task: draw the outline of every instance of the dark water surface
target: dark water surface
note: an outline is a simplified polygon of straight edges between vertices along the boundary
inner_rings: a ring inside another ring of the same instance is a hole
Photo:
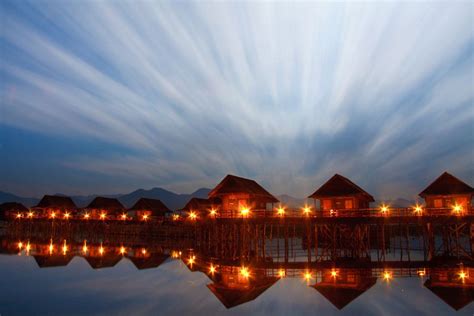
[[[272,240],[266,240],[266,259],[257,260],[248,255],[237,260],[226,255],[230,248],[213,250],[210,244],[200,243],[191,249],[165,246],[159,241],[144,241],[134,238],[100,236],[100,242],[88,235],[87,252],[83,253],[84,236],[60,236],[55,232],[31,232],[25,235],[25,230],[5,230],[2,234],[2,254],[0,258],[0,315],[83,315],[87,314],[110,315],[160,314],[167,315],[325,315],[473,315],[472,288],[470,260],[452,258],[424,260],[426,251],[416,247],[417,239],[410,236],[411,251],[409,260],[405,254],[401,261],[395,245],[403,244],[394,235],[390,241],[393,246],[381,263],[375,249],[369,249],[369,258],[340,258],[333,260],[332,265],[324,260],[307,264],[306,251],[300,236],[293,236],[293,240],[285,245],[284,238],[272,236]],[[326,287],[317,289],[312,286],[326,282],[332,270],[337,274]],[[429,290],[429,280],[436,280],[441,287]],[[279,252],[288,248],[289,255],[281,257]],[[460,282],[459,271],[466,272],[465,279]],[[213,274],[209,270],[211,265],[217,269]],[[248,278],[242,271],[243,267],[249,273]],[[307,272],[312,276],[305,279]],[[66,244],[66,253],[62,250]],[[279,275],[284,270],[285,276]]]

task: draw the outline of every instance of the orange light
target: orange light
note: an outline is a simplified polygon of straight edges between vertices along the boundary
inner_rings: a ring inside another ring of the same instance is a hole
[[[334,269],[332,269],[331,272],[331,276],[334,278],[336,278],[338,274],[336,270]]]
[[[66,254],[68,250],[67,243],[66,245],[66,240],[64,240],[64,243],[62,248],[63,254],[63,255],[67,255]]]
[[[31,247],[29,240],[25,248],[26,250],[27,255],[28,255],[31,248]]]
[[[193,255],[194,256],[190,256],[190,258],[188,260],[188,264],[192,266],[195,262],[195,256]]]
[[[459,215],[463,212],[463,208],[462,205],[455,204],[453,207],[453,212],[457,214],[455,215]]]
[[[210,215],[215,217],[217,215],[217,211],[215,209],[211,209],[210,211]]]
[[[88,220],[90,218],[90,214],[89,213],[85,213],[84,215],[84,219]]]
[[[189,215],[189,218],[192,220],[196,220],[197,218],[197,214],[193,211],[191,211]]]
[[[465,279],[470,277],[468,275],[468,274],[462,270],[458,273],[459,277],[464,284]]]
[[[88,241],[84,240],[84,243],[82,248],[83,254],[86,254],[88,250],[87,242]]]
[[[303,213],[305,216],[309,216],[311,212],[311,207],[307,206],[306,204],[303,208]]]
[[[306,281],[310,281],[312,277],[312,275],[308,270],[306,273],[305,271],[304,278]]]
[[[33,218],[34,214],[34,213],[30,211],[28,214],[29,219],[30,218]]]
[[[277,214],[281,217],[283,217],[285,214],[285,208],[284,208],[280,206],[277,210]]]
[[[243,278],[248,278],[250,277],[250,273],[248,269],[249,268],[243,267],[241,267],[240,272],[241,276],[245,277]]]
[[[278,275],[280,278],[284,278],[286,274],[285,271],[286,270],[281,269],[278,271]]]
[[[99,254],[102,255],[104,254],[105,250],[102,245],[102,242],[99,248]]]
[[[69,219],[70,215],[70,213],[66,212],[64,215],[64,217],[66,220]]]
[[[20,251],[23,247],[23,243],[21,241],[18,243],[18,247]]]
[[[415,212],[417,215],[421,215],[423,211],[423,210],[422,206],[421,206],[417,204],[413,207],[414,214]]]
[[[48,248],[49,250],[49,254],[52,255],[54,248],[52,241],[52,239]]]
[[[180,216],[179,214],[175,214],[172,216],[173,220],[174,221],[175,221],[179,220]]]
[[[382,204],[380,208],[381,213],[385,215],[386,213],[387,215],[389,211],[389,207],[387,205],[383,204]]]
[[[100,219],[103,220],[105,220],[106,216],[106,214],[105,213],[101,213],[100,215]]]
[[[250,210],[249,208],[242,208],[240,212],[243,217],[245,217],[249,216]]]
[[[426,270],[424,269],[420,270],[417,271],[418,276],[423,277],[426,275]]]
[[[56,216],[56,213],[54,211],[52,212],[51,212],[50,216],[53,220]]]
[[[18,218],[18,219],[22,217],[22,214],[21,213],[17,213],[16,218]]]
[[[124,255],[126,251],[126,248],[122,246],[121,246],[120,250],[120,254]]]
[[[146,255],[147,251],[144,247],[141,252],[142,252],[143,255]]]
[[[124,220],[128,219],[127,218],[127,214],[125,213],[124,213],[121,215],[121,219]]]
[[[387,271],[386,270],[383,274],[383,279],[387,281],[391,280],[392,278],[392,273]]]
[[[147,221],[148,219],[148,215],[146,214],[145,213],[142,217],[143,221]]]
[[[210,274],[214,274],[216,272],[216,268],[211,264],[210,269],[209,267],[209,272]]]

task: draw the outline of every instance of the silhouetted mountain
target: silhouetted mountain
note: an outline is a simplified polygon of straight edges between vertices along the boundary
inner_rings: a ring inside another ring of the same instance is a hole
[[[105,197],[116,198],[127,207],[131,207],[139,199],[143,197],[148,198],[159,199],[168,207],[173,210],[182,208],[192,197],[207,198],[207,194],[211,190],[206,188],[201,188],[190,194],[179,194],[160,188],[153,188],[149,190],[139,189],[127,194],[100,195]],[[18,202],[30,207],[35,205],[39,202],[39,198],[26,198],[17,196],[13,194],[2,192],[0,190],[0,204],[6,202]],[[86,207],[93,199],[99,195],[88,195],[86,196],[71,196],[72,199],[78,207]],[[65,196],[64,194],[54,194],[56,195]]]
[[[28,207],[30,207],[35,205],[39,202],[39,198],[32,198],[22,197],[12,194],[5,192],[1,192],[0,190],[0,205],[1,203],[10,202],[15,202],[20,203]]]

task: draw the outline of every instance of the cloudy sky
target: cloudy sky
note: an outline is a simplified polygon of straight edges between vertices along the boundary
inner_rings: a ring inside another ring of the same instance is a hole
[[[254,178],[275,194],[285,193],[305,197],[335,172],[348,176],[377,197],[413,197],[442,172],[447,170],[474,185],[474,3],[466,2],[356,4],[306,3],[207,2],[57,1],[1,1],[0,21],[0,190],[31,196],[60,192],[68,194],[117,193],[158,186],[184,193],[206,186],[211,187],[228,173]]]

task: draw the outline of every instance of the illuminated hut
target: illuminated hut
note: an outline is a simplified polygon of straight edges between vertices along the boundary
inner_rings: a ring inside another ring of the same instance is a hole
[[[23,204],[14,202],[5,202],[7,203],[0,204],[0,220],[15,219],[19,213],[22,217],[26,216],[26,215],[29,210]]]
[[[372,277],[372,273],[370,269],[324,269],[322,273],[321,281],[313,285],[311,285],[337,308],[340,310],[342,309],[372,287],[376,282],[376,278]]]
[[[50,195],[45,195],[40,201],[33,209],[35,216],[42,218],[62,218],[73,214],[77,211],[77,207],[71,198],[66,196]]]
[[[125,212],[125,208],[117,199],[113,198],[100,197],[96,197],[86,208],[85,212],[90,215],[90,218],[103,220],[108,219],[117,219]]]
[[[211,210],[216,210],[216,216],[220,215],[219,214],[220,204],[220,199],[216,198],[212,199],[193,198],[188,201],[188,203],[184,206],[183,211],[188,215],[192,213],[190,212],[194,212],[198,218],[205,218],[209,215],[211,215]]]
[[[268,289],[280,279],[276,277],[266,276],[264,272],[260,273],[255,272],[248,275],[246,273],[242,273],[242,268],[234,266],[220,266],[218,270],[213,274],[208,276],[215,282],[207,285],[207,286],[212,292],[226,308],[231,308],[246,303],[255,299]]]
[[[430,277],[424,284],[426,288],[427,288],[433,293],[454,309],[459,310],[466,306],[474,300],[474,268],[465,268],[461,269],[457,268],[433,268],[430,272]]]
[[[139,220],[148,219],[154,219],[163,220],[167,215],[171,214],[171,210],[159,200],[157,199],[144,198],[140,198],[128,211],[128,215],[136,219],[141,219]]]
[[[465,211],[471,208],[471,200],[474,194],[474,188],[448,173],[446,171],[418,195],[423,198],[424,198],[427,208],[450,208],[458,207],[460,211]]]
[[[324,214],[343,214],[344,211],[363,209],[369,208],[369,203],[374,202],[374,198],[371,195],[347,178],[335,173],[335,175],[331,178],[312,194],[308,197],[315,200],[319,200],[320,208]]]
[[[227,175],[208,195],[209,199],[218,198],[222,200],[218,216],[226,218],[232,217],[253,216],[251,215],[261,216],[272,215],[273,211],[273,203],[280,202],[272,195],[256,182],[252,180],[231,175]],[[272,204],[268,211],[268,204]]]

